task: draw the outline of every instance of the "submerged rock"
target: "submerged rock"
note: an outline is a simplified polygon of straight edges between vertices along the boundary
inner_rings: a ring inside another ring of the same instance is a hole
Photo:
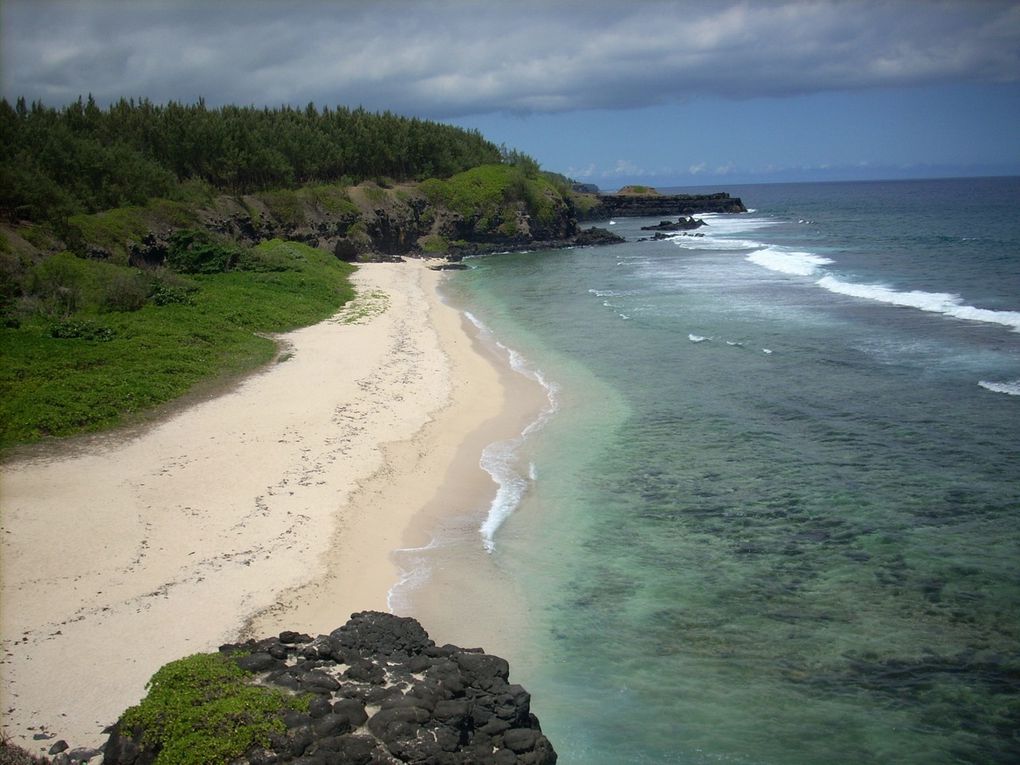
[[[274,638],[222,646],[219,652],[246,671],[244,683],[283,690],[309,700],[302,711],[289,707],[280,709],[277,732],[270,734],[267,745],[254,745],[232,762],[251,765],[262,763],[413,763],[449,765],[501,763],[527,765],[552,765],[558,757],[530,709],[530,695],[522,686],[509,683],[509,664],[502,658],[452,645],[436,646],[416,620],[378,612],[355,613],[345,626],[317,638],[289,631]],[[144,728],[126,729],[121,719],[113,728],[104,752],[106,765],[139,765],[153,762],[163,745],[148,741]]]

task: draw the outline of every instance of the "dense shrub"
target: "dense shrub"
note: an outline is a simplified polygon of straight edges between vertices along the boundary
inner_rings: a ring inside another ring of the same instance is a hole
[[[182,287],[170,285],[160,282],[153,282],[150,288],[149,295],[151,302],[158,306],[163,306],[175,304],[190,304],[192,301],[190,291]]]
[[[148,683],[149,693],[141,703],[125,712],[121,723],[129,730],[141,726],[146,732],[146,741],[157,749],[155,764],[198,765],[233,761],[255,745],[268,745],[270,733],[283,734],[286,729],[281,716],[285,710],[307,711],[310,699],[308,695],[297,696],[246,682],[246,674],[232,659],[220,654],[198,654],[164,665]]]
[[[50,337],[62,339],[82,339],[103,342],[107,342],[113,339],[115,335],[112,329],[88,320],[66,320],[53,325],[50,329]]]
[[[198,230],[180,230],[171,235],[166,263],[169,268],[182,273],[191,274],[204,274],[221,273],[231,270],[239,260],[241,253],[238,247],[215,241],[208,233]]]

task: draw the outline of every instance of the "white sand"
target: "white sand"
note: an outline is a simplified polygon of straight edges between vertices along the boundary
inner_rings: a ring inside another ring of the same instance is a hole
[[[31,740],[34,733],[46,729],[76,746],[99,746],[102,729],[144,694],[145,681],[165,662],[237,639],[242,631],[261,637],[288,628],[323,633],[343,624],[354,610],[387,609],[387,593],[400,576],[389,553],[424,534],[411,519],[436,496],[460,452],[459,506],[484,506],[494,487],[477,465],[477,455],[493,427],[504,428],[503,437],[519,432],[521,418],[542,404],[537,386],[522,393],[517,414],[505,413],[507,374],[478,348],[459,314],[436,297],[440,276],[419,263],[366,265],[356,275],[360,298],[331,320],[284,336],[292,355],[221,396],[186,408],[136,435],[76,454],[20,460],[3,465],[0,626],[3,729],[19,744],[37,752],[51,743]]]

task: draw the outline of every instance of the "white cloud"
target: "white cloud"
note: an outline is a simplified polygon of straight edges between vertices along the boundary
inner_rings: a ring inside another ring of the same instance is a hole
[[[712,3],[645,0],[630,3],[445,0],[342,2],[159,2],[8,0],[0,4],[3,92],[9,99],[20,95],[58,102],[92,91],[101,101],[126,96],[189,100],[203,94],[210,103],[341,103],[446,118],[497,111],[554,112],[578,109],[643,107],[708,95],[735,98],[784,95],[830,90],[1020,79],[1020,6],[1009,0],[947,0],[920,6],[911,0],[844,2],[836,0],[793,0],[759,3],[718,0]]]
[[[602,173],[602,177],[619,177],[624,176],[628,177],[648,175],[648,171],[641,168],[631,161],[624,159],[618,159],[612,169],[607,170]]]
[[[597,174],[597,168],[594,163],[590,163],[586,166],[581,168],[569,167],[565,172],[566,175],[575,179],[590,178]]]

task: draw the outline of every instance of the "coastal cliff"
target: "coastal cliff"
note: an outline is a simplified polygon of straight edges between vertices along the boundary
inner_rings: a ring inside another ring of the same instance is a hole
[[[573,196],[539,173],[528,175],[514,166],[481,166],[449,178],[385,185],[369,180],[353,186],[320,186],[237,195],[220,194],[188,206],[159,199],[147,205],[73,217],[64,226],[63,237],[42,245],[53,252],[67,248],[82,258],[147,269],[165,265],[174,235],[181,231],[199,231],[215,240],[249,248],[273,239],[301,242],[350,262],[386,261],[406,257],[438,257],[456,261],[467,255],[512,250],[605,244],[621,241],[607,232],[581,229]],[[6,237],[15,246],[28,244],[15,228]]]
[[[687,216],[706,213],[740,213],[748,212],[741,199],[722,192],[702,195],[694,194],[666,195],[655,193],[653,189],[648,189],[649,193],[623,193],[598,195],[596,200],[585,212],[582,219],[587,221],[626,217]]]

